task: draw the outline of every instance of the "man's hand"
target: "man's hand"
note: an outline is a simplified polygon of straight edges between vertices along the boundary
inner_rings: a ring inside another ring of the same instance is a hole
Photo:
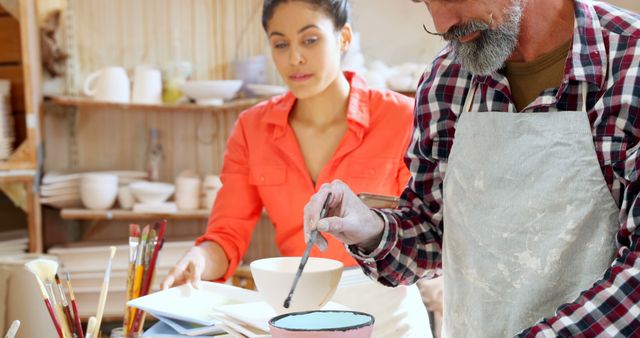
[[[345,183],[339,180],[334,180],[333,182],[324,184],[317,193],[313,195],[304,209],[304,224],[305,242],[309,240],[310,233],[315,229],[321,232],[329,233],[345,244],[358,246],[367,252],[372,251],[378,244],[384,229],[384,221],[365,205],[350,189]],[[330,191],[332,195],[328,203],[328,208],[325,219],[318,220],[324,201]],[[319,235],[316,243],[321,250],[326,250],[327,242]]]

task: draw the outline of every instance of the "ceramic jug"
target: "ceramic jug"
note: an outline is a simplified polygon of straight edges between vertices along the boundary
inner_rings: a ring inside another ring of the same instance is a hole
[[[124,103],[130,103],[130,86],[129,79],[125,70],[121,67],[107,67],[89,75],[85,81],[83,88],[83,93],[97,101]]]

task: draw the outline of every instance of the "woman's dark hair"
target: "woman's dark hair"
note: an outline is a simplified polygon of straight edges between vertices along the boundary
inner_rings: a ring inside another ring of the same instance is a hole
[[[262,16],[262,24],[265,31],[267,30],[267,25],[269,21],[273,16],[275,10],[278,5],[292,1],[298,1],[306,3],[317,9],[324,11],[327,15],[333,19],[334,26],[338,30],[342,29],[349,20],[350,5],[348,0],[264,0]]]

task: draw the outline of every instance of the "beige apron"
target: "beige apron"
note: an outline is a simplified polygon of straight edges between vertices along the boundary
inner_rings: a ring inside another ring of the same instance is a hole
[[[353,310],[372,314],[375,319],[373,338],[432,338],[428,314],[425,306],[422,302],[420,293],[416,285],[392,287],[387,287],[372,280],[363,273],[361,269],[357,267],[353,269],[345,269],[339,286],[332,301],[346,306]]]
[[[614,257],[618,209],[604,180],[595,151],[590,126],[586,112],[586,86],[582,86],[582,112],[520,113],[490,112],[469,112],[470,103],[476,93],[467,96],[464,110],[457,123],[454,143],[449,156],[443,191],[444,242],[443,246],[444,296],[444,337],[509,337],[533,325],[544,317],[553,316],[558,305],[574,301],[582,290],[589,289],[611,265]]]

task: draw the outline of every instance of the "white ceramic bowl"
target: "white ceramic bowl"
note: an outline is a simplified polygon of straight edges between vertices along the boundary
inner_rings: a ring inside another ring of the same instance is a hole
[[[174,193],[175,189],[175,185],[167,183],[139,181],[139,182],[130,183],[129,187],[132,193],[136,200],[142,203],[151,204],[160,204],[168,200],[170,196]]]
[[[113,184],[105,183],[85,183],[81,184],[80,195],[82,203],[86,208],[94,210],[106,210],[111,208],[116,200],[118,188],[117,181]]]
[[[242,86],[242,80],[209,80],[207,81],[188,81],[180,85],[180,90],[189,98],[195,100],[200,103],[206,102],[212,100],[227,100],[234,97]]]
[[[330,259],[310,257],[307,262],[293,294],[289,308],[284,308],[283,303],[287,297],[300,262],[301,257],[276,257],[253,261],[250,265],[251,271],[259,293],[276,312],[281,314],[289,312],[319,310],[329,301],[335,292],[341,277],[343,268],[342,262]]]

